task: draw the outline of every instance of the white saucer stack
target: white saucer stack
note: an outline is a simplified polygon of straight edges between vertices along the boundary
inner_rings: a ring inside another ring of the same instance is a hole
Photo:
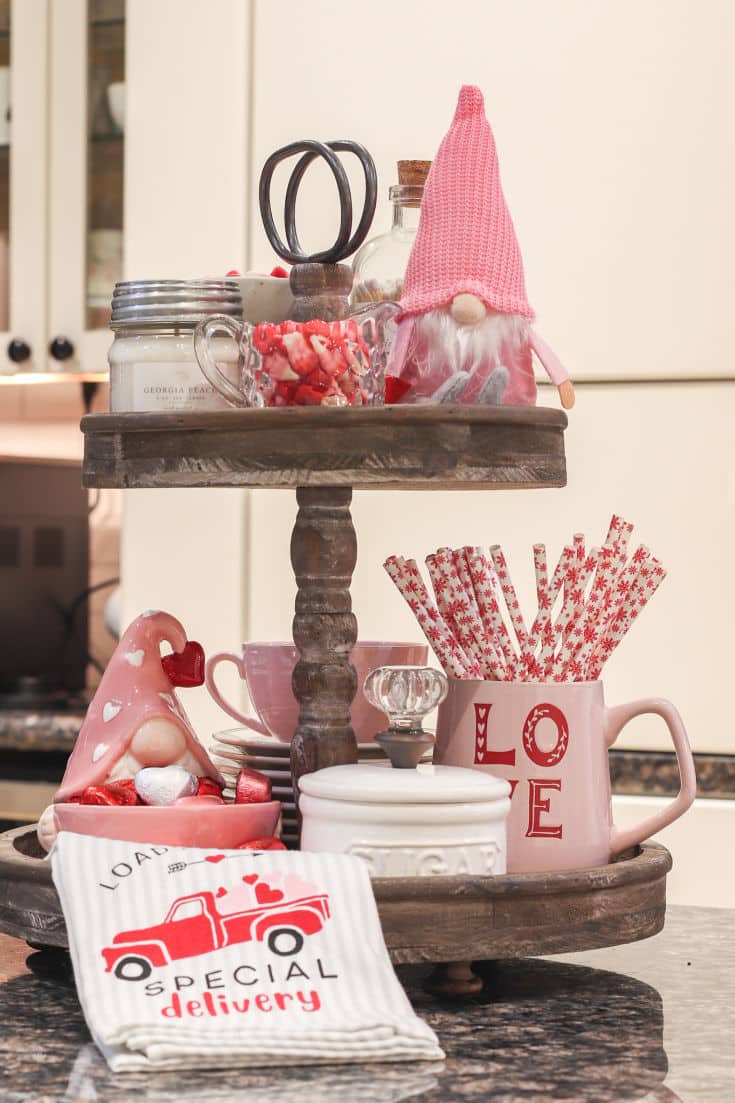
[[[215,733],[210,750],[211,759],[226,780],[225,799],[233,799],[235,783],[240,769],[246,767],[257,770],[271,779],[273,799],[282,802],[282,840],[288,847],[296,847],[298,843],[298,821],[290,770],[290,744],[278,740],[270,736],[260,735],[243,726]],[[377,743],[358,743],[358,757],[360,762],[388,762],[387,756]]]

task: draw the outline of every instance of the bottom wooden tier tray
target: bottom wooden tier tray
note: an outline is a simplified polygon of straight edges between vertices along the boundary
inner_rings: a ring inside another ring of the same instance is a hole
[[[374,879],[373,884],[387,947],[394,963],[449,963],[485,959],[522,957],[584,950],[631,942],[653,935],[663,928],[666,907],[665,880],[672,863],[670,854],[662,845],[647,843],[605,867],[552,874],[526,874],[491,876],[444,876]],[[44,860],[32,825],[0,833],[0,931],[27,940],[32,946],[67,948],[67,932],[48,862]]]

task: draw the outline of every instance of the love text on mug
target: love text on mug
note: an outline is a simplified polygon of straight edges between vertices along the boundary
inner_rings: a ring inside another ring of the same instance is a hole
[[[523,723],[521,743],[524,755],[532,765],[551,770],[557,768],[566,754],[569,743],[569,727],[564,713],[554,704],[540,702],[529,711]],[[555,821],[551,806],[553,793],[562,791],[562,778],[547,776],[527,779],[528,823],[526,837],[563,838],[563,824]],[[485,766],[501,765],[514,768],[517,764],[517,749],[490,749],[491,731],[490,716],[493,704],[475,703],[475,739],[474,764]],[[536,736],[538,725],[546,719],[556,726],[556,742],[550,749],[546,750],[539,745]],[[520,779],[508,777],[511,788],[511,800],[515,799]]]

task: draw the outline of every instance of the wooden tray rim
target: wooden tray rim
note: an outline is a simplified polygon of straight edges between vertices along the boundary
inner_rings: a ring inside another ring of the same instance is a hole
[[[444,405],[392,405],[343,409],[331,407],[295,407],[209,411],[128,412],[87,414],[81,420],[82,433],[92,434],[170,431],[179,429],[183,432],[221,428],[253,431],[296,426],[317,429],[321,428],[394,425],[414,426],[450,424],[513,425],[564,430],[569,423],[565,411],[549,407],[524,405],[518,406],[480,406],[448,404]]]

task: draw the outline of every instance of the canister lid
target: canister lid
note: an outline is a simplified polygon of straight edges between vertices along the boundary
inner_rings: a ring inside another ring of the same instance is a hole
[[[165,327],[194,328],[198,322],[214,314],[223,314],[242,319],[243,307],[239,280],[232,278],[183,280],[163,279],[119,282],[115,285],[112,301],[111,329],[126,329]]]
[[[491,802],[503,799],[510,794],[510,786],[508,782],[479,771],[461,767],[437,765],[420,765],[415,769],[395,769],[387,762],[334,766],[302,776],[299,780],[300,790],[307,795],[330,800],[390,804],[398,803],[431,804]]]

